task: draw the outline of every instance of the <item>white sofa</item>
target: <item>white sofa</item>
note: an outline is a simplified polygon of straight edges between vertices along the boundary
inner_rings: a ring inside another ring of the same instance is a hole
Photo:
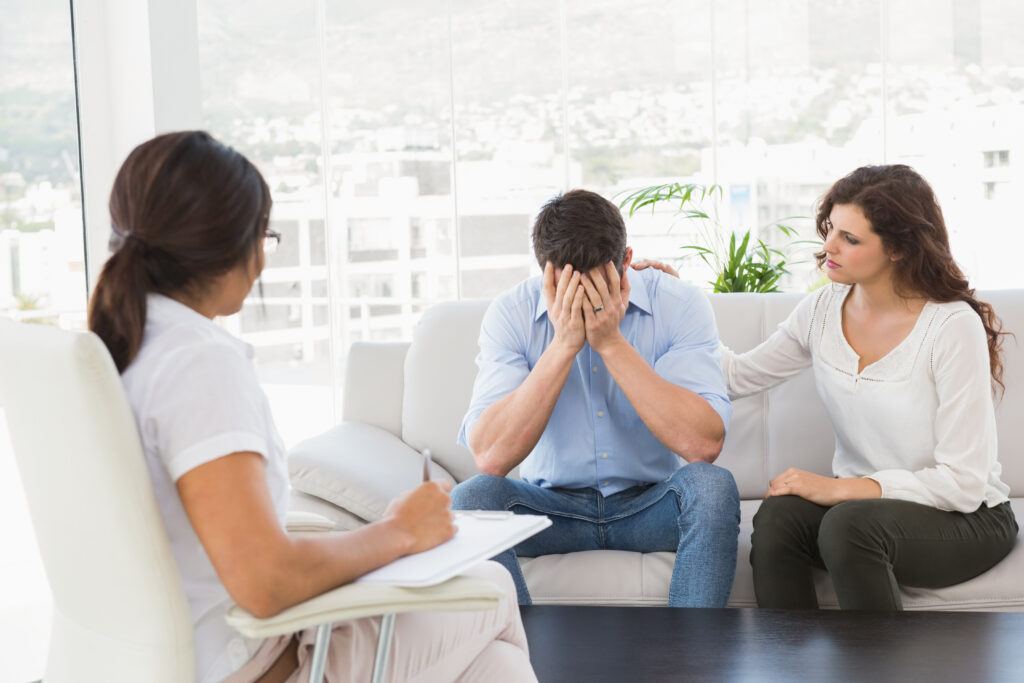
[[[456,444],[456,436],[473,387],[479,326],[487,301],[441,303],[425,313],[410,343],[355,343],[349,352],[344,391],[344,421],[331,430],[294,448],[290,454],[294,509],[321,513],[349,529],[380,516],[388,499],[418,483],[423,469],[418,451],[429,447],[435,457],[436,477],[459,482],[477,473],[470,453]],[[736,607],[755,607],[749,556],[751,521],[770,478],[791,465],[829,475],[834,439],[809,371],[763,395],[736,401],[723,453],[716,462],[732,471],[740,490],[742,515],[737,570],[729,605]],[[536,604],[665,605],[674,554],[591,551],[522,559],[525,576]],[[1024,517],[1024,290],[982,292],[1017,338],[1005,338],[1005,394],[997,409],[1003,479],[1012,488],[1012,504],[1019,521]],[[902,588],[906,609],[1024,611],[1024,541],[1019,540],[1011,555],[987,573],[961,585],[939,590]],[[802,297],[797,294],[728,294],[710,296],[723,342],[738,351],[748,350],[771,334]],[[835,597],[826,572],[818,572],[817,587],[821,606],[836,607]]]

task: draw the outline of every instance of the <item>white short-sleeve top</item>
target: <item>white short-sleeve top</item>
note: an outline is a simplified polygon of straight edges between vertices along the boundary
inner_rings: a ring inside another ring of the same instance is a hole
[[[884,357],[858,371],[860,358],[847,341],[842,328],[842,308],[851,286],[832,283],[808,295],[769,339],[748,353],[736,354],[722,346],[722,363],[731,399],[763,391],[812,365],[817,389],[837,436],[832,470],[837,477],[868,477],[878,482],[885,498],[902,499],[945,510],[972,512],[983,504],[992,507],[1008,500],[1009,487],[1000,480],[1001,466],[997,459],[997,437],[986,332],[978,315],[966,302],[926,303],[909,335]]]
[[[168,297],[152,294],[147,297],[147,316],[143,340],[138,355],[121,376],[134,413],[157,500],[189,602],[195,630],[197,681],[220,681],[248,661],[262,641],[240,637],[223,619],[230,599],[186,515],[175,485],[181,476],[200,465],[236,452],[257,452],[265,458],[267,482],[277,515],[283,526],[288,502],[286,451],[274,425],[268,401],[259,384],[252,363],[252,348],[196,311]]]

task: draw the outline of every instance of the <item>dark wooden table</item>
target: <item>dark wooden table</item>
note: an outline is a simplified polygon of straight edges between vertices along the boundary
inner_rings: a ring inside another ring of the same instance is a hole
[[[830,611],[793,611],[758,609],[694,609],[617,607],[534,606],[521,608],[535,670],[541,683],[582,682],[646,683],[660,681],[792,681],[880,683],[884,681],[965,682],[1024,681],[1024,613],[914,612],[887,614]]]

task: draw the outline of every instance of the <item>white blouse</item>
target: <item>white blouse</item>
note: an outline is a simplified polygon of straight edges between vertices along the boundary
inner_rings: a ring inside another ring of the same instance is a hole
[[[991,508],[1008,500],[1009,487],[1000,480],[1001,466],[997,459],[997,438],[986,333],[979,317],[966,302],[926,303],[909,335],[885,356],[858,372],[859,358],[842,332],[842,307],[851,285],[830,284],[808,295],[770,338],[749,352],[737,354],[721,346],[723,367],[731,399],[765,391],[813,364],[817,389],[837,437],[832,470],[837,477],[869,477],[880,484],[883,498],[907,500],[943,510],[973,512],[983,503]]]
[[[147,317],[142,344],[137,356],[121,376],[135,416],[156,497],[188,600],[195,628],[196,680],[201,683],[221,681],[248,661],[263,641],[242,637],[225,622],[225,613],[231,601],[187,516],[176,488],[176,481],[187,472],[203,464],[235,452],[257,452],[265,457],[267,483],[277,516],[283,525],[287,510],[289,490],[285,447],[275,428],[267,399],[261,388],[252,363],[252,348],[191,308],[167,297],[150,293],[147,298]]]

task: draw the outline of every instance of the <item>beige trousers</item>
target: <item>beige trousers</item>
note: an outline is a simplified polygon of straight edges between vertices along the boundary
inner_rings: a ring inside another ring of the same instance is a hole
[[[497,563],[485,562],[464,573],[491,581],[504,590],[505,594],[497,609],[471,612],[413,612],[396,615],[387,680],[391,683],[429,683],[470,682],[505,683],[533,682],[537,680],[530,663],[527,643],[518,608],[516,591],[509,573]],[[326,680],[332,683],[362,682],[371,680],[381,618],[373,617],[338,624],[333,628],[325,673]],[[287,679],[288,683],[305,683],[309,677],[315,640],[315,629],[308,629],[298,634],[267,639],[249,662],[227,679],[228,683],[248,683],[259,678],[275,661],[294,636],[299,638],[299,668]]]

